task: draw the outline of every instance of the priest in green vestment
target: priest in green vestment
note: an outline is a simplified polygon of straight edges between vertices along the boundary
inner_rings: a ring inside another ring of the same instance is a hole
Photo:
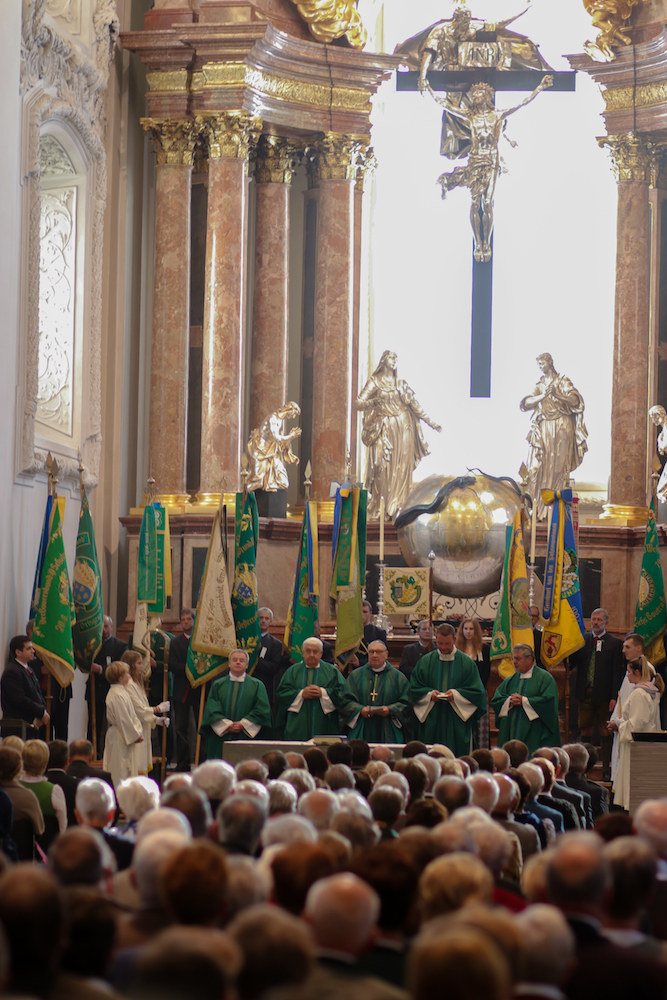
[[[287,669],[278,686],[277,697],[279,707],[278,726],[284,726],[284,739],[289,740],[306,741],[318,735],[341,735],[350,713],[351,696],[344,679],[336,666],[321,660],[323,646],[321,640],[310,636],[302,645],[303,661],[294,664]]]
[[[406,734],[406,725],[413,713],[409,697],[409,682],[403,674],[389,664],[387,647],[382,640],[373,640],[368,647],[368,663],[354,670],[347,679],[347,684],[353,699],[350,709],[352,716],[347,723],[351,730],[350,738],[361,739],[371,743],[391,744],[408,742],[411,736]]]
[[[435,638],[436,650],[422,657],[414,668],[410,680],[410,699],[413,704],[413,710],[419,724],[415,728],[415,738],[428,744],[443,743],[457,756],[468,754],[472,748],[472,736],[475,723],[486,712],[486,695],[476,663],[468,656],[455,648],[455,630],[449,624],[443,624],[438,630]]]
[[[224,740],[244,740],[256,738],[262,728],[267,729],[272,726],[272,715],[265,684],[247,674],[248,654],[244,649],[236,649],[229,655],[229,672],[213,682],[206,703],[200,733],[205,741],[206,759],[221,758]]]
[[[491,702],[499,732],[498,747],[508,741],[515,739],[523,741],[527,746],[531,755],[540,747],[561,746],[561,740],[558,713],[558,692],[556,682],[548,671],[536,667],[533,651],[529,645],[518,644],[513,647],[512,657],[516,672],[504,680],[498,688]]]

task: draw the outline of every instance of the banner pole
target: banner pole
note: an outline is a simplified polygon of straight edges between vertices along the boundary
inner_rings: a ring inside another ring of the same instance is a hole
[[[97,729],[96,706],[95,679],[95,672],[91,664],[90,681],[90,700],[91,722],[91,728],[93,747],[93,761],[97,761]]]
[[[52,678],[50,672],[47,675],[46,697],[47,711],[49,715],[49,720],[46,726],[46,742],[50,742],[52,705]]]
[[[201,686],[201,692],[198,719],[195,760],[195,767],[199,766],[199,760],[201,745],[201,738],[200,731],[204,712],[205,698],[205,691],[206,685],[204,682]]]
[[[166,748],[167,742],[167,726],[162,726],[161,767],[161,786],[163,788],[166,774],[167,758]],[[162,700],[165,701],[168,699],[168,662],[166,652],[163,648],[163,693]],[[149,635],[149,646],[150,644],[150,633]]]

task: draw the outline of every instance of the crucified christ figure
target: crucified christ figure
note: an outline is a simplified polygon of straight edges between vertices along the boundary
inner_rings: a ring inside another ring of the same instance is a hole
[[[484,263],[492,259],[490,242],[493,229],[493,199],[497,177],[501,169],[501,159],[498,146],[508,117],[535,99],[538,94],[553,84],[553,76],[547,74],[533,92],[515,107],[500,111],[494,108],[494,89],[486,83],[473,84],[460,105],[453,102],[448,94],[443,98],[431,93],[435,100],[442,105],[446,112],[461,123],[469,131],[471,139],[467,165],[442,174],[438,179],[441,186],[443,200],[449,190],[458,187],[469,187],[471,194],[471,220],[474,236],[474,259]]]

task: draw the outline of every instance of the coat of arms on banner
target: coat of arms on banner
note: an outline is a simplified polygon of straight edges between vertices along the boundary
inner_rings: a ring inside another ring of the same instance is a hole
[[[384,608],[385,614],[413,614],[424,617],[429,615],[429,568],[387,567],[385,571]]]

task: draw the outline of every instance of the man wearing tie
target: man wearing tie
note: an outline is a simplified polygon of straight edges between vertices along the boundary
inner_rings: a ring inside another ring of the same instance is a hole
[[[25,738],[38,738],[38,728],[46,725],[50,719],[40,687],[38,679],[30,667],[30,662],[36,655],[32,641],[25,635],[20,635],[13,638],[10,643],[10,661],[5,668],[0,681],[0,701],[5,719],[24,720],[28,725]],[[19,731],[16,727],[2,726],[2,736]]]
[[[623,645],[621,640],[605,631],[610,617],[605,609],[597,608],[591,615],[591,632],[587,634],[585,646],[571,658],[575,662],[577,669],[576,695],[579,705],[578,717],[582,740],[589,742],[597,722],[601,737],[603,777],[610,775],[610,768],[612,737],[607,728],[607,723],[615,707],[618,693],[624,675],[623,656]]]

